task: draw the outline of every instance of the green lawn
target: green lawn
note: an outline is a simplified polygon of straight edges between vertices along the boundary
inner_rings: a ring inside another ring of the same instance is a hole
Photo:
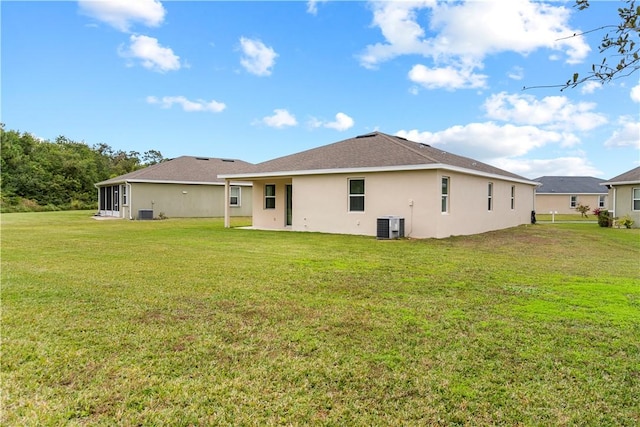
[[[640,419],[640,230],[602,228],[588,223],[525,226],[481,235],[437,240],[378,241],[369,237],[224,229],[220,219],[170,219],[163,221],[95,221],[88,212],[2,214],[2,402],[1,425],[414,425],[543,425],[636,426]]]

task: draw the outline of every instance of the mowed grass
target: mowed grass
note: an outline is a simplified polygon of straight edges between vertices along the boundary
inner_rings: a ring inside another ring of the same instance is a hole
[[[592,224],[531,225],[473,236],[434,240],[378,241],[370,237],[231,229],[224,229],[221,219],[171,219],[163,221],[95,221],[87,211],[2,215],[2,425],[591,425],[639,425],[640,411],[640,230],[608,229]]]

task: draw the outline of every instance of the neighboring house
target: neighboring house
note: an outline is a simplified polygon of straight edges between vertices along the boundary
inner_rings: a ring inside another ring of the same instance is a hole
[[[253,224],[255,228],[280,230],[307,231],[378,236],[380,219],[389,215],[403,218],[404,237],[441,238],[453,235],[468,235],[525,224],[531,222],[536,182],[466,157],[455,155],[434,147],[378,132],[374,132],[306,151],[257,164],[250,172],[236,174],[230,173],[218,175],[228,183],[239,180],[253,182]],[[230,223],[225,215],[225,226]]]
[[[640,167],[635,168],[602,183],[602,185],[608,187],[609,201],[607,207],[614,217],[620,218],[627,215],[634,221],[633,227],[636,228],[640,227]]]
[[[575,214],[579,212],[575,210],[578,205],[589,206],[590,211],[597,208],[606,208],[607,192],[605,188],[599,185],[605,181],[599,178],[584,176],[542,176],[533,180],[541,184],[536,190],[536,210],[538,214],[546,214],[552,212],[559,214]]]
[[[229,195],[225,197],[225,181],[216,177],[222,173],[232,173],[246,170],[254,165],[240,160],[200,157],[183,156],[163,162],[95,184],[98,190],[99,200],[99,215],[132,219],[141,219],[138,217],[158,217],[161,213],[167,217],[224,217],[226,205],[230,207],[228,213],[232,216],[250,216],[252,209],[252,191],[251,184],[247,182],[232,182],[227,189]]]

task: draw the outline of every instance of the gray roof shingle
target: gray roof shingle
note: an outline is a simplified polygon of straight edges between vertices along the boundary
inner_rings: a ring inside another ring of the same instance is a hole
[[[431,146],[411,141],[401,137],[393,136],[379,132],[374,132],[369,134],[361,135],[334,143],[256,164],[248,173],[262,174],[280,172],[310,171],[403,166],[418,165],[436,165],[440,164],[462,168],[481,173],[493,174],[516,179],[530,181],[526,178],[469,158],[453,154]]]
[[[202,157],[182,156],[171,160],[163,162],[113,178],[97,183],[96,186],[106,185],[120,183],[127,181],[131,182],[140,181],[174,182],[179,183],[224,183],[224,180],[217,177],[219,174],[232,173],[238,173],[250,169],[253,164],[237,159],[226,159]]]
[[[607,189],[599,184],[605,181],[599,178],[584,176],[542,176],[533,180],[542,184],[535,191],[540,194],[607,194]]]
[[[604,182],[605,184],[614,183],[619,183],[623,182],[628,183],[640,183],[640,166],[639,166]]]

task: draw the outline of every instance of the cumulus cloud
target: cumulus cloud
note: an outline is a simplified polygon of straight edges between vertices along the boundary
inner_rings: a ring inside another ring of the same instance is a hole
[[[472,68],[463,69],[450,66],[439,68],[429,68],[421,64],[416,64],[409,72],[408,76],[410,80],[428,89],[443,88],[449,90],[465,88],[482,88],[486,86],[487,75],[473,73]]]
[[[285,109],[275,109],[273,116],[267,116],[260,120],[260,123],[266,124],[267,126],[281,129],[287,127],[295,126],[298,124],[295,116],[290,113]]]
[[[130,35],[130,43],[128,47],[120,46],[119,53],[122,57],[140,61],[143,67],[158,72],[174,71],[181,68],[180,57],[174,54],[171,48],[161,46],[155,38],[142,35]]]
[[[165,14],[165,10],[159,0],[111,0],[107,1],[85,0],[79,0],[78,3],[81,12],[98,20],[108,24],[120,31],[125,32],[129,32],[131,26],[135,23],[139,23],[149,27],[157,27],[163,22]]]
[[[596,106],[594,103],[582,102],[575,103],[564,96],[549,96],[538,100],[534,95],[518,94],[509,94],[504,92],[489,96],[483,106],[489,118],[519,124],[542,126],[548,129],[568,131],[589,131],[608,122],[604,115],[594,112]]]
[[[604,145],[607,147],[630,147],[640,149],[640,123],[637,119],[630,116],[623,116],[618,121],[619,128],[615,130],[611,136],[606,140]]]
[[[359,56],[361,65],[367,68],[375,68],[381,63],[402,55],[420,55],[434,62],[432,66],[413,67],[412,71],[416,81],[429,88],[443,87],[451,89],[457,84],[462,88],[476,88],[484,81],[474,70],[482,68],[484,57],[503,52],[514,52],[525,55],[542,48],[563,53],[568,63],[579,63],[586,57],[590,49],[582,36],[568,37],[581,32],[569,26],[571,8],[523,0],[506,2],[502,1],[438,2],[434,0],[404,2],[370,2],[373,13],[373,26],[379,28],[385,41],[367,46]],[[447,78],[448,73],[454,75],[456,79]],[[458,73],[452,73],[452,69],[457,69]],[[437,85],[443,79],[445,84]],[[422,83],[418,77],[422,75]]]
[[[272,70],[271,70],[275,63],[275,58],[279,55],[271,47],[267,47],[263,42],[257,39],[252,39],[241,37],[240,41],[241,49],[243,55],[240,62],[243,67],[250,73],[260,76],[267,76],[271,74]]]
[[[441,131],[433,132],[414,130],[401,130],[395,134],[404,137],[410,140],[438,147],[454,153],[462,153],[466,156],[487,162],[491,162],[500,158],[521,156],[528,153],[532,150],[550,143],[559,143],[563,141],[564,135],[558,132],[546,131],[534,126],[516,126],[511,124],[499,125],[493,122],[486,122],[482,123],[473,123],[462,126],[457,125]]]
[[[533,179],[542,176],[599,176],[603,175],[602,171],[590,163],[588,159],[582,156],[568,156],[549,159],[514,159],[504,158],[495,160],[493,163],[496,167]]]
[[[587,81],[581,85],[580,90],[581,94],[590,94],[594,93],[596,89],[601,89],[602,87],[602,83],[594,81]]]
[[[309,125],[314,128],[323,127],[337,130],[338,131],[344,131],[350,129],[354,124],[354,120],[349,116],[344,113],[340,112],[336,114],[334,121],[326,122],[313,118],[310,120]]]
[[[183,96],[167,96],[160,98],[153,96],[149,96],[146,100],[148,104],[159,105],[163,108],[170,108],[175,104],[180,105],[185,112],[208,112],[217,113],[222,111],[227,108],[225,104],[214,100],[208,101],[199,99],[195,101],[192,101]]]
[[[630,95],[631,99],[635,102],[640,103],[640,84],[637,85],[631,89]]]

